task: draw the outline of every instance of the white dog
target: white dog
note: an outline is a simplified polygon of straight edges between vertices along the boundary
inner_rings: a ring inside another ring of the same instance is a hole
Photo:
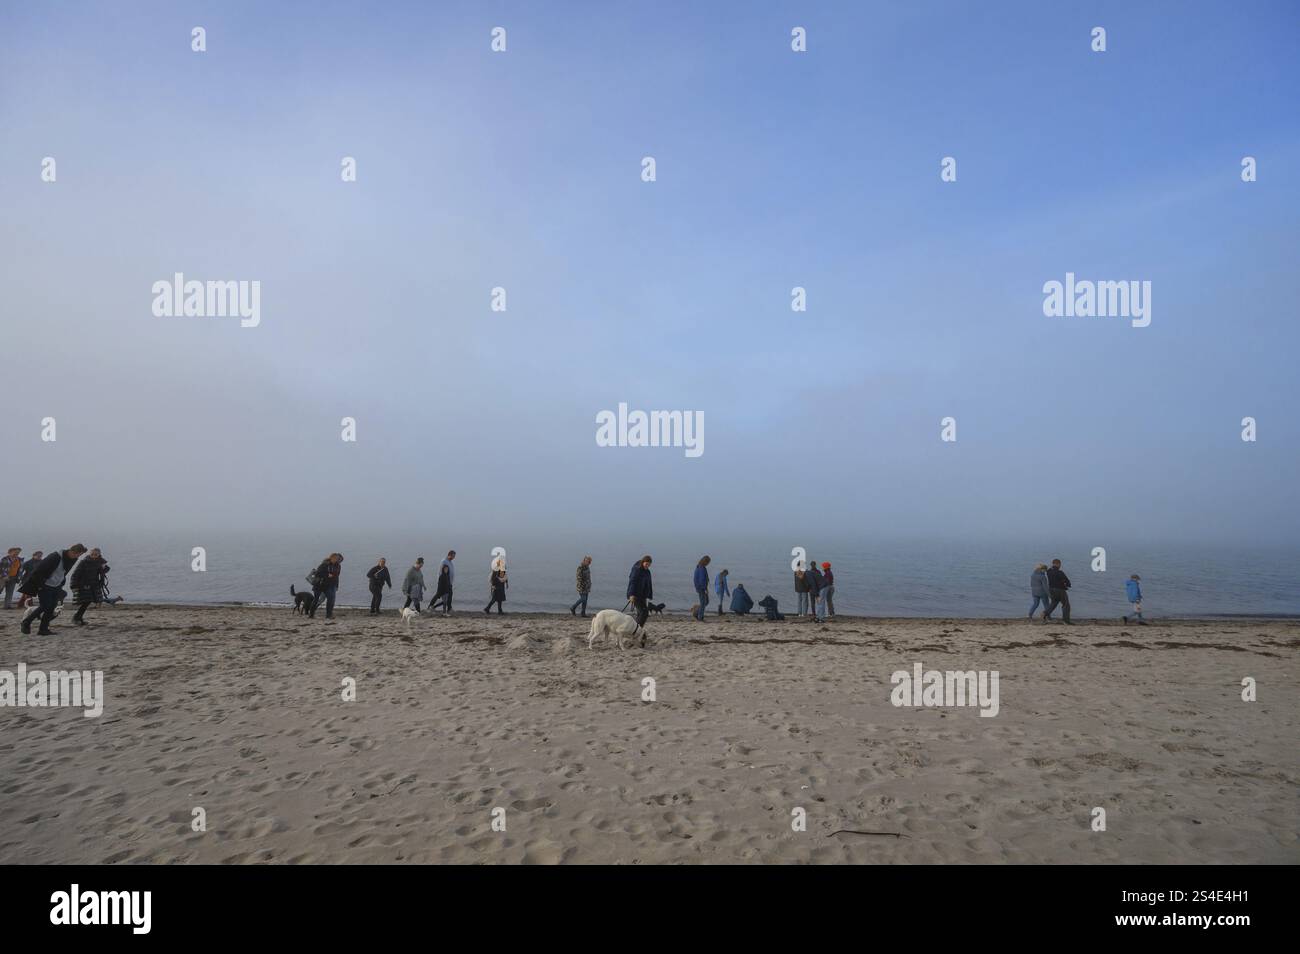
[[[589,639],[589,650],[596,638],[603,635],[607,636],[612,635],[617,637],[619,648],[624,649],[624,637],[640,638],[644,641],[645,633],[644,628],[638,625],[634,617],[612,609],[605,609],[596,613],[592,621]]]
[[[405,624],[407,631],[410,632],[410,624],[412,619],[420,615],[418,611],[411,607],[403,607],[400,612],[401,619]]]

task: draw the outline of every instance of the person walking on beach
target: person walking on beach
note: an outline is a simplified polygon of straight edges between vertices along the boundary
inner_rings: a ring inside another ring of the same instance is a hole
[[[506,591],[508,584],[505,563],[499,560],[492,570],[490,576],[490,601],[484,609],[484,613],[488,614],[495,603],[499,615],[503,614],[503,604],[506,598]]]
[[[401,591],[406,598],[403,609],[413,605],[417,613],[421,612],[420,605],[425,587],[425,580],[422,573],[424,562],[423,557],[419,557],[413,566],[409,568],[404,578]]]
[[[728,583],[729,570],[723,569],[717,576],[714,583],[715,593],[718,599],[718,615],[724,615],[725,598],[730,594],[730,589]]]
[[[35,597],[36,603],[22,619],[20,629],[23,634],[31,634],[31,621],[39,616],[40,623],[38,635],[50,635],[49,625],[61,600],[67,595],[62,586],[68,573],[87,548],[78,542],[64,551],[57,551],[44,558],[23,584],[23,593]]]
[[[24,585],[44,557],[43,552],[38,550],[33,553],[32,558],[23,563],[18,585],[18,590],[20,594],[20,598],[17,604],[17,609],[24,609],[32,598],[22,590]]]
[[[13,607],[12,596],[18,585],[23,569],[23,562],[21,558],[21,547],[10,547],[3,558],[0,558],[0,583],[4,588],[4,598],[3,609],[9,609]]]
[[[635,607],[638,626],[644,627],[649,614],[649,602],[653,597],[653,588],[651,571],[652,559],[651,555],[645,555],[634,566],[630,574],[627,595]],[[645,646],[644,633],[640,645]]]
[[[835,614],[833,605],[834,583],[834,576],[829,562],[823,562],[821,576],[822,584],[819,596],[821,615],[823,619],[833,618]]]
[[[698,622],[703,622],[707,605],[709,601],[709,576],[707,570],[710,560],[709,556],[705,555],[698,562],[693,575],[693,583],[697,596],[697,604],[693,614]]]
[[[579,615],[575,612],[580,605],[582,609],[581,616],[585,619],[588,600],[591,589],[591,577],[590,566],[592,562],[592,557],[588,555],[582,559],[576,570],[576,590],[579,598],[570,606],[571,615]]]
[[[809,600],[810,612],[815,623],[823,621],[819,614],[819,602],[823,584],[823,579],[815,561],[810,558],[806,574],[809,590]]]
[[[103,559],[100,548],[93,548],[76,562],[68,578],[73,603],[78,607],[73,617],[73,624],[80,626],[87,625],[84,618],[85,611],[92,603],[102,602],[102,589],[106,583],[106,575],[109,568]]]
[[[799,567],[794,572],[794,584],[797,605],[796,616],[803,616],[808,607],[810,581],[803,563],[800,563]]]
[[[1127,600],[1131,605],[1130,614],[1123,616],[1124,623],[1135,622],[1139,625],[1147,625],[1142,615],[1142,595],[1139,575],[1133,574],[1125,583]]]
[[[368,584],[371,595],[370,615],[380,615],[383,592],[383,588],[386,584],[391,589],[391,576],[386,565],[386,558],[380,557],[377,562],[367,573]]]
[[[322,597],[326,603],[326,620],[332,620],[334,607],[341,573],[342,554],[336,552],[331,554],[316,568],[315,575],[317,582],[313,588],[315,597],[309,615],[313,619]]]
[[[1043,608],[1043,618],[1046,619],[1050,598],[1050,590],[1046,564],[1038,563],[1031,574],[1030,583],[1032,602],[1028,614],[1028,618],[1032,619],[1040,601]]]
[[[457,554],[453,549],[441,563],[434,599],[429,608],[430,613],[441,604],[443,611],[443,615],[450,615],[452,611],[452,600],[454,577],[454,560]]]
[[[1058,605],[1062,605],[1062,622],[1067,625],[1072,625],[1070,618],[1071,609],[1068,594],[1068,590],[1071,585],[1069,579],[1061,569],[1061,563],[1060,559],[1054,559],[1047,573],[1051,602],[1043,618],[1045,622],[1050,619],[1052,613]]]

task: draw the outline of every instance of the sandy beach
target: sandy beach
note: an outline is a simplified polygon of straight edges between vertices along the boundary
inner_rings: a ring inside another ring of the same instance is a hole
[[[380,619],[346,609],[332,622],[305,619],[286,608],[123,606],[93,610],[82,630],[60,616],[53,637],[21,636],[15,611],[0,616],[0,670],[102,670],[104,714],[87,719],[79,708],[0,708],[0,863],[754,863],[1299,863],[1300,622],[1269,620],[1178,621],[1139,627],[1108,621],[1058,625],[998,620],[840,618],[829,621],[652,617],[647,649],[586,644],[587,622],[564,615],[462,613],[413,621],[409,633],[390,608]],[[894,706],[891,673],[928,669],[999,672],[997,715],[973,706]],[[1242,701],[1245,678],[1256,680],[1257,701]],[[1105,831],[1093,831],[1095,808],[1105,809]],[[356,680],[356,701],[343,701],[347,679]],[[199,808],[207,831],[193,830]]]

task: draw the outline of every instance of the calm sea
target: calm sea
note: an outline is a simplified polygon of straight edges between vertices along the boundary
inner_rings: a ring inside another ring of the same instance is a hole
[[[452,546],[458,551],[455,599],[457,609],[479,611],[487,601],[489,568],[493,547],[505,548],[510,581],[506,611],[564,611],[574,598],[574,570],[584,553],[593,556],[591,610],[622,607],[629,568],[642,553],[652,553],[655,594],[671,610],[686,611],[695,600],[691,580],[696,560],[706,551],[712,558],[710,576],[727,567],[732,585],[742,583],[756,601],[770,592],[786,613],[795,610],[790,550],[795,543],[805,546],[811,558],[832,563],[836,580],[835,605],[840,613],[876,616],[959,617],[1016,617],[1027,613],[1032,565],[1060,557],[1071,580],[1073,613],[1079,618],[1114,618],[1127,611],[1123,582],[1133,572],[1141,574],[1147,616],[1300,615],[1299,548],[1281,550],[1142,545],[1107,545],[1105,573],[1090,570],[1092,544],[1083,540],[1070,545],[997,544],[783,542],[721,537],[687,543],[677,539],[607,543],[555,538],[540,540],[333,538],[313,535],[310,539],[231,537],[85,539],[103,549],[112,567],[110,588],[128,600],[177,603],[289,603],[289,584],[304,588],[306,575],[331,549],[345,553],[340,601],[344,605],[369,605],[365,574],[379,556],[387,556],[395,587],[384,603],[393,607],[405,570],[422,555],[431,591],[438,563]],[[207,572],[191,571],[191,548],[206,547]]]

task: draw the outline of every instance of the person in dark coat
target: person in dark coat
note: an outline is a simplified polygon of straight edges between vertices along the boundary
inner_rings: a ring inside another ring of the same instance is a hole
[[[784,615],[778,611],[778,601],[769,594],[765,596],[762,600],[758,601],[758,605],[764,608],[766,621],[780,621],[785,619]]]
[[[323,582],[326,577],[326,571],[333,555],[327,555],[311,574],[307,578],[312,587],[312,599],[311,604],[307,609],[308,615],[313,615],[315,606],[319,603],[323,593]]]
[[[32,597],[23,592],[23,586],[44,558],[43,551],[34,551],[32,558],[23,563],[18,585],[20,598],[15,607],[21,610],[31,601]]]
[[[322,598],[326,601],[326,619],[332,619],[336,596],[340,578],[343,555],[339,553],[333,553],[317,567],[315,574],[317,581],[313,588],[314,598],[309,615],[314,618],[316,610]]]
[[[454,561],[456,554],[454,550],[448,552],[447,558],[441,563],[433,601],[431,601],[428,611],[430,615],[437,606],[442,605],[444,615],[450,615],[452,611],[452,601],[454,577]]]
[[[40,625],[37,635],[50,635],[49,625],[59,604],[67,594],[63,587],[67,575],[87,548],[78,542],[64,551],[56,551],[44,558],[28,577],[21,592],[36,598],[36,605],[30,609],[21,622],[20,629],[23,634],[31,634],[31,621],[39,615]]]
[[[809,591],[809,609],[814,621],[819,622],[823,621],[820,614],[818,604],[824,584],[824,579],[815,561],[810,559],[806,575]]]
[[[386,558],[379,558],[376,565],[367,572],[368,584],[372,598],[371,602],[370,615],[379,615],[382,599],[384,586],[392,587],[391,576],[386,564]]]
[[[1051,601],[1043,617],[1044,623],[1051,619],[1051,615],[1058,605],[1062,606],[1062,622],[1067,625],[1072,625],[1070,618],[1071,611],[1068,593],[1071,584],[1069,579],[1061,568],[1061,563],[1060,559],[1055,559],[1047,571],[1047,576]]]
[[[73,617],[73,624],[80,626],[87,625],[84,619],[85,610],[93,603],[101,602],[108,568],[99,548],[93,548],[75,563],[69,577],[69,586],[71,590],[73,603],[78,607]]]
[[[73,603],[77,610],[73,615],[73,624],[80,626],[86,626],[86,611],[95,600],[96,588],[99,584],[99,572],[100,556],[99,547],[91,547],[89,552],[77,560],[68,576],[68,588],[73,593]]]
[[[709,577],[707,569],[712,559],[705,555],[698,562],[693,575],[693,584],[697,594],[697,604],[695,614],[697,621],[704,622],[705,610],[709,600]]]
[[[628,588],[628,597],[632,602],[636,610],[637,626],[644,627],[649,614],[649,602],[653,597],[653,588],[651,570],[652,559],[650,555],[645,555],[635,564],[630,573]],[[643,632],[641,647],[645,646],[645,637]]]
[[[737,584],[734,589],[731,604],[731,610],[734,614],[741,615],[746,615],[751,611],[754,605],[754,601],[745,590],[743,584]]]
[[[803,616],[809,604],[809,594],[811,581],[808,576],[805,568],[802,566],[794,571],[794,586],[797,605],[796,616]]]
[[[484,610],[485,614],[489,613],[492,606],[496,604],[499,615],[503,614],[503,604],[505,600],[508,583],[506,571],[504,564],[500,564],[492,570],[489,581],[491,598]]]

